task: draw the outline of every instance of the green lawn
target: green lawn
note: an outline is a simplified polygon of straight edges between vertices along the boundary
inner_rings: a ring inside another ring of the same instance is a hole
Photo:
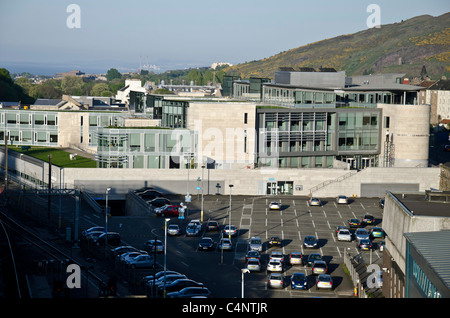
[[[51,154],[52,164],[60,167],[71,168],[97,168],[96,161],[91,159],[77,155],[74,160],[70,160],[70,153],[60,149],[44,147],[32,147],[28,150],[24,150],[20,147],[13,146],[9,146],[8,149],[25,154],[34,158],[49,162],[49,154]]]

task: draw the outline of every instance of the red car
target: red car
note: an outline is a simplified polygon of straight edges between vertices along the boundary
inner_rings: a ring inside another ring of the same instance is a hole
[[[155,209],[155,214],[158,216],[178,216],[179,214],[179,210],[181,207],[181,205],[166,205],[161,208],[157,209]]]

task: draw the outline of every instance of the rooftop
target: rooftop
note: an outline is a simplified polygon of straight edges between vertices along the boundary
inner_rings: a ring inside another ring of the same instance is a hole
[[[445,192],[432,192],[434,196],[427,196],[425,193],[421,194],[410,194],[392,193],[392,195],[406,207],[413,215],[418,216],[450,217],[450,193],[447,193],[447,201],[445,201]],[[442,197],[437,195],[442,194]]]

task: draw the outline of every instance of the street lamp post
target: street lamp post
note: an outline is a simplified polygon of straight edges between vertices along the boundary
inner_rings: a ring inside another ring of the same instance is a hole
[[[108,200],[109,192],[111,189],[109,186],[106,190],[106,199],[105,216],[105,259],[107,255],[107,242],[108,236],[107,238],[108,233],[108,229],[107,227],[108,221]]]
[[[166,217],[164,226],[165,234],[164,251],[164,286],[163,297],[166,298],[166,273],[167,269],[166,264],[167,246],[167,222],[171,219],[167,218]]]
[[[203,212],[204,200],[203,193],[204,195],[203,184],[204,184],[203,179],[204,181],[203,174],[205,166],[203,165],[201,166],[202,170],[201,187],[201,222],[203,222]]]
[[[232,195],[232,190],[233,184],[229,184],[230,191],[230,195],[229,212],[229,236],[228,234],[230,241],[231,239],[231,214],[232,202],[232,198],[231,193]]]

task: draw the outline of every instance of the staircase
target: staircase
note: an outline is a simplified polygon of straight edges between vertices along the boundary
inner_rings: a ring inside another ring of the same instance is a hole
[[[356,170],[352,170],[346,174],[337,178],[333,180],[327,180],[317,185],[310,189],[310,196],[312,196],[314,192],[316,192],[331,184],[337,183],[341,182],[358,173],[358,171]]]

